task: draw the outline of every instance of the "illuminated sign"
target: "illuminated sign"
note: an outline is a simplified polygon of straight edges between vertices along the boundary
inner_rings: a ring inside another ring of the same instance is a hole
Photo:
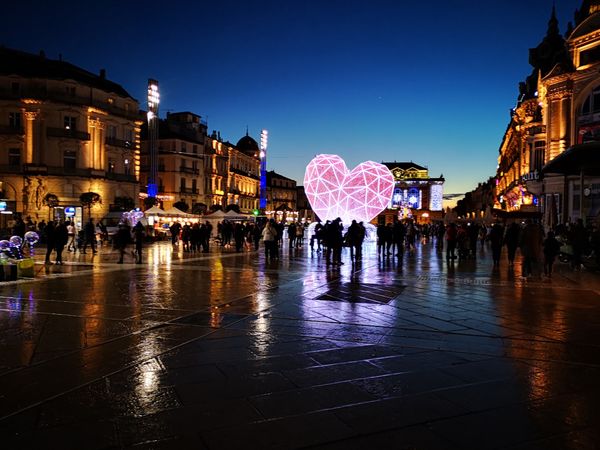
[[[5,211],[7,207],[7,203],[4,201],[0,201],[0,211]]]
[[[66,207],[64,211],[65,212],[65,216],[70,217],[74,216],[75,214],[75,207]]]
[[[353,220],[369,222],[388,206],[391,200],[394,187],[394,177],[386,166],[369,160],[360,164],[351,171],[348,170],[343,159],[337,155],[322,154],[316,156],[307,166],[304,179],[304,185],[306,194],[313,210],[321,220],[332,220],[340,217],[344,223],[348,224]]]

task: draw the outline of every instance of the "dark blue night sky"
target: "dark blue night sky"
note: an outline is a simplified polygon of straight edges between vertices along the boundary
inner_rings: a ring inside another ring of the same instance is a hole
[[[412,161],[429,167],[431,175],[447,177],[445,192],[466,192],[495,173],[499,145],[518,92],[518,84],[532,71],[528,63],[528,48],[537,46],[545,34],[553,0],[424,0],[416,2],[335,0],[279,1],[239,1],[187,2],[117,1],[95,2],[11,2],[3,7],[5,20],[0,31],[0,45],[33,52],[44,49],[48,58],[59,57],[94,72],[106,67],[108,78],[124,86],[143,105],[147,78],[157,78],[161,87],[161,116],[168,111],[190,110],[207,118],[210,130],[219,130],[224,139],[235,143],[247,130],[258,140],[261,127],[270,130],[268,167],[301,182],[306,164],[317,153],[336,152],[345,158],[349,168],[364,160]],[[557,15],[563,32],[581,0],[556,0]]]

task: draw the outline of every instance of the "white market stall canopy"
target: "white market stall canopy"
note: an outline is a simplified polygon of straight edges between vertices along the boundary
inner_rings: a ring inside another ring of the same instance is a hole
[[[203,219],[210,220],[216,220],[220,221],[224,220],[237,221],[241,221],[248,220],[252,217],[251,215],[236,213],[235,211],[231,210],[226,213],[220,210],[211,214],[203,216]]]
[[[160,208],[156,206],[154,206],[149,209],[143,212],[147,216],[153,215],[157,215],[161,216],[162,215],[166,215],[165,211]]]
[[[236,221],[243,220],[249,220],[252,216],[244,214],[236,213],[235,211],[231,210],[225,214],[225,219],[230,220]]]
[[[214,213],[203,216],[204,219],[217,220],[223,220],[225,217],[226,213],[221,210],[217,210],[219,211],[215,211]]]
[[[181,217],[188,218],[195,217],[199,217],[193,214],[189,214],[182,211],[175,207],[171,207],[171,208],[163,212],[167,215],[173,217]]]
[[[167,210],[163,210],[157,206],[153,206],[153,207],[143,212],[146,217],[153,216],[166,219],[173,218],[195,219],[199,219],[201,216],[186,213],[182,211],[177,208],[173,207]]]

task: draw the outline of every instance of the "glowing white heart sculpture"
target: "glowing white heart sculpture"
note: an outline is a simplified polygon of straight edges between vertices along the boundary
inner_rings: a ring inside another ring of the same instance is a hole
[[[343,159],[337,155],[322,154],[316,156],[307,166],[304,178],[304,184],[305,192],[314,212],[318,215],[321,220],[333,220],[339,216],[347,226],[353,220],[368,222],[389,206],[392,197],[394,186],[394,177],[386,166],[372,161],[367,161],[360,164],[351,171],[348,170]]]

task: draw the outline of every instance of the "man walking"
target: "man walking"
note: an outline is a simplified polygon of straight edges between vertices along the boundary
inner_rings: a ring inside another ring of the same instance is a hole
[[[93,255],[97,253],[96,246],[96,229],[92,218],[90,217],[88,222],[84,225],[84,239],[83,254],[86,254],[86,250],[89,243],[91,247]]]
[[[142,249],[145,232],[144,234],[144,228],[140,221],[138,221],[133,230],[135,245],[136,263],[141,265],[142,261]]]

